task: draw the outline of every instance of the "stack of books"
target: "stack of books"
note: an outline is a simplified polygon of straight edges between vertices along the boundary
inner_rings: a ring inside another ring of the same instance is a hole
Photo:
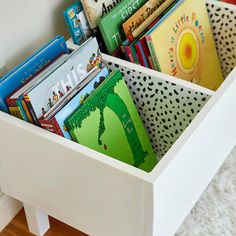
[[[223,80],[220,64],[216,50],[210,22],[204,0],[128,0],[116,1],[112,0],[94,1],[81,0],[82,5],[89,24],[93,32],[100,31],[108,53],[114,56],[125,58],[134,63],[192,82],[212,90],[217,90]]]
[[[119,160],[139,168],[148,172],[152,170],[157,163],[157,159],[147,134],[132,99],[123,77],[120,71],[113,71],[109,72],[102,58],[98,44],[97,39],[92,36],[75,49],[71,49],[67,47],[64,37],[58,36],[49,42],[0,80],[0,109],[17,117],[68,139],[74,141]]]

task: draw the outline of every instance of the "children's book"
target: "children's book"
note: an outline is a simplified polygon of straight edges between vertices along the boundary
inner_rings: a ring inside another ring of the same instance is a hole
[[[5,98],[23,84],[28,80],[32,78],[60,55],[63,53],[68,53],[69,51],[66,44],[64,37],[58,36],[49,42],[27,59],[6,75],[0,80],[0,110],[9,113],[7,105],[5,101]],[[13,113],[21,113],[17,110],[13,111]]]
[[[50,131],[54,133],[56,133],[68,139],[72,139],[64,123],[65,119],[77,108],[78,108],[90,93],[99,86],[99,84],[109,75],[108,71],[106,67],[105,67],[101,70],[97,69],[92,73],[81,83],[74,89],[72,93],[65,97],[65,98],[62,102],[58,107],[57,109],[51,112],[47,115],[45,113],[45,118],[43,117],[39,120],[41,127]]]
[[[179,0],[166,0],[154,11],[137,27],[130,33],[130,39],[134,39],[136,38],[150,26],[148,25],[150,25],[160,17],[161,17],[162,13],[163,15],[171,5],[178,1]]]
[[[33,120],[31,115],[24,101],[22,101],[23,97],[23,94],[29,89],[46,78],[47,76],[51,74],[53,70],[55,70],[61,66],[68,58],[71,54],[67,53],[69,54],[62,54],[54,61],[44,69],[41,71],[34,77],[30,80],[27,81],[9,96],[6,98],[6,102],[11,113],[11,114],[31,123],[33,123]],[[20,111],[20,117],[18,113],[13,113],[14,110]]]
[[[71,57],[62,64],[59,68],[54,71],[46,78],[35,86],[30,88],[23,96],[26,104],[33,118],[35,124],[39,125],[38,120],[40,117],[52,107],[65,95],[73,88],[79,84],[83,79],[87,77],[88,73],[95,67],[102,67],[103,65],[101,55],[96,38],[91,38],[84,44],[75,51]]]
[[[155,68],[156,69],[179,78],[190,81],[212,90],[216,90],[223,81],[220,63],[217,54],[206,7],[204,0],[181,0],[159,21],[157,23],[146,35],[147,41]]]
[[[149,0],[138,10],[129,18],[124,22],[122,26],[125,34],[127,38],[128,38],[130,42],[133,41],[132,32],[153,13],[165,0]]]
[[[156,164],[157,160],[149,139],[146,132],[133,101],[122,75],[120,71],[114,71],[103,82],[84,102],[81,106],[72,113],[65,121],[65,123],[74,141],[97,151],[146,171],[151,171]]]
[[[91,29],[93,29],[97,27],[97,23],[100,18],[104,16],[110,11],[118,4],[123,0],[81,0],[81,2],[84,8],[85,14],[87,18]]]
[[[115,52],[121,45],[124,40],[123,34],[122,31],[122,24],[136,11],[147,1],[145,0],[122,0],[121,2],[108,13],[98,21],[98,25],[104,40],[106,46],[109,53],[111,54]]]
[[[82,5],[80,1],[76,1],[76,2],[66,9],[63,13],[65,20],[69,30],[71,36],[74,43],[78,45],[80,45],[87,39],[91,36],[91,31],[89,27],[87,19],[86,19]]]
[[[128,60],[137,64],[141,64],[143,66],[150,68],[152,68],[152,64],[150,61],[150,53],[146,43],[145,33],[160,19],[157,18],[145,30],[139,35],[138,36],[137,38],[127,39],[123,42],[122,48],[124,48],[126,55],[126,57]],[[131,43],[130,41],[131,39]]]

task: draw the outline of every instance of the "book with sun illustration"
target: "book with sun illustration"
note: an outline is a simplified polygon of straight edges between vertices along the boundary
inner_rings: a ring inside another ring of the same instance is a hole
[[[88,98],[84,100],[82,106],[75,110],[65,121],[65,123],[74,141],[102,153],[148,172],[152,170],[157,163],[157,159],[146,132],[122,75],[119,71],[114,71],[102,82],[94,92],[90,94]]]
[[[220,63],[217,55],[213,35],[211,28],[205,3],[205,0],[181,0],[175,4],[173,8],[164,15],[153,28],[147,32],[146,37],[147,42],[155,69],[182,79],[190,81],[212,90],[216,90],[223,81]]]

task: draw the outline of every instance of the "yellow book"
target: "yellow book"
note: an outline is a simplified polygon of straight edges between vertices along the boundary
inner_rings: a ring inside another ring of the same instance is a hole
[[[182,0],[177,3],[154,27],[147,32],[146,37],[147,42],[154,64],[155,69],[157,69],[163,72],[191,82],[195,83],[212,90],[216,90],[221,84],[223,80],[220,63],[217,54],[212,31],[205,3],[205,0]]]

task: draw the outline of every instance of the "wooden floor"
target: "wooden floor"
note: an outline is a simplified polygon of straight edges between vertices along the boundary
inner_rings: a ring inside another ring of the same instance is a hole
[[[12,221],[0,234],[0,236],[33,236],[33,234],[29,233],[27,226],[25,215],[23,209]],[[52,218],[50,218],[50,226],[51,224],[50,230],[44,235],[47,236],[85,236],[87,235],[59,221]]]

